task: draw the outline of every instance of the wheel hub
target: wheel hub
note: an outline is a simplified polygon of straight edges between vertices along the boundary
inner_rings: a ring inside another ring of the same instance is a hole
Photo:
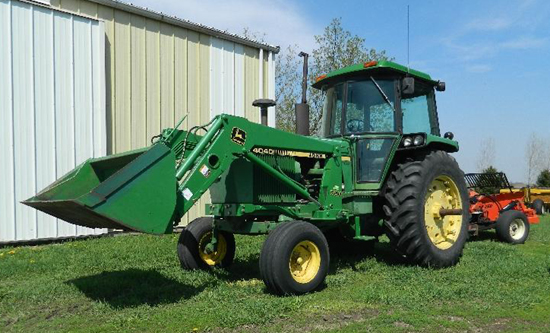
[[[289,269],[292,277],[296,282],[305,284],[313,280],[317,274],[320,268],[321,259],[319,250],[315,243],[306,240],[299,243],[292,250],[289,262]]]
[[[203,235],[199,241],[199,255],[204,262],[210,266],[214,266],[221,263],[225,256],[227,252],[227,242],[222,234],[218,234],[218,242],[215,251],[207,251],[207,248],[211,241],[212,237],[212,232],[208,232]]]
[[[424,208],[425,216],[425,225],[428,236],[431,242],[438,248],[444,250],[450,248],[457,241],[462,225],[462,215],[441,215],[442,209],[447,210],[458,210],[462,209],[462,200],[457,185],[450,177],[441,175],[437,177],[431,182],[426,195]]]
[[[526,231],[525,222],[521,219],[515,219],[510,225],[509,229],[510,231],[510,235],[514,240],[518,240],[522,238],[524,235]]]

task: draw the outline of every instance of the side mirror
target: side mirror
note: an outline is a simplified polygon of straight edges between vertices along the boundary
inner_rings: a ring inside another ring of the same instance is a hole
[[[451,132],[447,132],[444,134],[444,138],[451,140],[455,139],[454,138],[454,134]]]
[[[402,81],[402,94],[407,94],[409,95],[414,94],[414,82],[415,82],[413,77],[404,77]]]
[[[445,82],[441,81],[438,81],[436,86],[436,90],[441,92],[445,91],[446,87],[446,86]]]

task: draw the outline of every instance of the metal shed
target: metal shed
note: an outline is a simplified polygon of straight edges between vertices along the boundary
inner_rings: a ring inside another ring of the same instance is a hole
[[[16,170],[22,165],[33,165],[34,174],[42,172],[44,162],[31,156],[32,139],[37,143],[35,155],[39,157],[44,147],[51,147],[38,135],[48,135],[62,141],[72,141],[74,154],[57,146],[55,158],[65,160],[75,155],[73,164],[89,157],[126,151],[148,145],[150,138],[163,128],[173,126],[181,116],[188,114],[185,127],[208,122],[212,116],[223,112],[243,116],[254,121],[259,121],[259,110],[251,105],[256,98],[275,98],[275,73],[274,58],[279,48],[210,27],[121,2],[109,0],[50,0],[41,5],[12,0],[0,0],[0,43],[9,44],[24,35],[21,27],[37,27],[28,22],[12,21],[17,12],[49,11],[51,16],[73,17],[73,22],[86,21],[102,30],[99,34],[103,40],[98,48],[99,65],[91,69],[94,81],[78,79],[78,72],[56,90],[58,94],[79,90],[78,84],[92,85],[104,83],[104,103],[94,106],[104,112],[104,134],[95,136],[93,140],[102,139],[101,151],[94,147],[93,153],[80,149],[83,143],[93,139],[89,132],[73,129],[74,137],[63,137],[60,131],[71,131],[65,124],[58,124],[54,127],[28,127],[33,119],[43,126],[42,114],[35,98],[28,107],[33,113],[22,120],[16,116],[12,122],[8,114],[17,114],[12,106],[5,104],[1,105],[2,119],[10,120],[12,137],[33,135],[33,139],[26,138],[25,145],[14,143],[2,126],[2,150],[2,156],[14,156],[12,165],[0,167]],[[3,189],[0,205],[0,242],[88,234],[91,230],[65,230],[64,222],[56,221],[63,232],[56,230],[40,231],[41,219],[50,218],[21,206],[18,201],[35,193],[54,180],[50,178],[38,180],[24,192],[19,187],[33,175],[30,169],[15,178],[13,188]],[[68,34],[65,40],[80,44],[73,48],[73,58],[54,58],[58,66],[67,66],[80,50],[82,39],[65,26],[60,25],[52,34],[38,37],[26,34],[31,44],[49,43],[55,46],[65,39],[54,38],[54,34]],[[0,50],[1,73],[19,70],[16,65],[19,60],[6,61],[11,56],[3,45]],[[27,68],[30,82],[34,82],[35,93],[50,84],[38,80],[37,66]],[[82,110],[75,98],[73,104],[55,104],[56,117],[70,109],[78,113]],[[203,208],[208,199],[207,194],[191,211],[183,223],[203,214]],[[31,64],[49,60],[27,50],[20,50],[22,57]],[[14,85],[12,95],[16,98],[18,79],[13,76],[0,78],[1,86]],[[275,126],[275,111],[270,109],[269,126]],[[55,179],[67,170],[58,167]],[[82,126],[76,115],[72,118],[77,126]],[[6,103],[4,98],[0,97],[0,103]],[[81,111],[90,117],[90,111]]]
[[[28,208],[19,203],[51,183],[89,157],[106,155],[104,26],[100,21],[54,10],[22,1],[0,0],[0,155],[2,159],[0,166],[0,241],[9,241],[84,235],[101,233],[106,231],[74,226]]]

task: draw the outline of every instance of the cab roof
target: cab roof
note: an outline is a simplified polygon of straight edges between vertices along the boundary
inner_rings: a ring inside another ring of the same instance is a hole
[[[337,80],[337,78],[351,74],[357,74],[361,72],[383,73],[394,72],[394,73],[403,74],[414,77],[432,84],[436,84],[438,81],[434,80],[427,74],[423,72],[408,68],[404,66],[391,61],[372,61],[368,62],[356,64],[336,70],[325,75],[320,75],[312,86],[315,88],[319,89],[324,85]]]

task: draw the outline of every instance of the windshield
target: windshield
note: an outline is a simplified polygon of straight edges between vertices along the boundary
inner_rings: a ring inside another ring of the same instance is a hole
[[[359,133],[364,132],[395,132],[395,119],[394,111],[395,97],[394,80],[384,80],[380,79],[374,80],[370,78],[359,81],[349,81],[346,83],[340,83],[326,90],[326,97],[323,112],[323,116],[324,124],[323,128],[325,136]],[[347,84],[347,94],[343,93]]]

